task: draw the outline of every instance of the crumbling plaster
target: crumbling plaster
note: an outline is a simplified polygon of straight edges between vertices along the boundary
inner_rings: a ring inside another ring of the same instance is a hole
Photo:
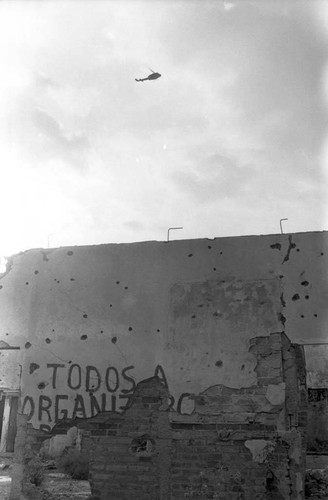
[[[260,463],[263,463],[274,449],[276,444],[272,440],[256,439],[246,440],[244,445],[251,451],[253,461]]]
[[[326,277],[328,232],[225,238],[92,246],[27,251],[12,258],[10,268],[0,281],[0,339],[21,348],[19,363],[23,366],[21,389],[25,413],[30,413],[33,425],[45,424],[52,428],[56,420],[64,416],[90,416],[92,396],[94,409],[103,408],[105,393],[106,409],[122,410],[138,381],[157,375],[165,379],[174,398],[174,409],[180,401],[180,411],[192,412],[193,397],[216,383],[232,388],[250,387],[257,382],[256,359],[251,350],[251,339],[284,331],[293,342],[312,342],[325,340],[326,301],[328,294]],[[282,387],[267,390],[267,401],[282,399]],[[76,402],[77,393],[82,397]]]

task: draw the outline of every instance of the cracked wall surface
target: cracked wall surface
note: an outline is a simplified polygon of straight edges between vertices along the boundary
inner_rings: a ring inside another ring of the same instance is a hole
[[[306,421],[302,419],[307,407],[301,392],[307,388],[301,374],[305,364],[299,362],[296,352],[298,347],[291,344],[284,334],[272,334],[269,339],[265,336],[253,339],[252,346],[259,364],[263,364],[263,354],[267,359],[261,373],[266,375],[260,382],[248,388],[234,389],[219,384],[212,386],[195,397],[195,406],[192,414],[184,415],[170,410],[169,401],[170,391],[161,378],[155,377],[139,383],[126,410],[120,414],[106,413],[80,424],[84,434],[83,447],[90,455],[92,493],[102,500],[109,498],[115,500],[132,498],[159,499],[209,498],[262,500],[263,498],[298,499],[304,498],[304,462]],[[139,455],[132,443],[141,438],[152,444],[147,452]],[[284,369],[284,359],[294,360],[292,371]],[[271,354],[280,353],[280,370]],[[286,401],[293,391],[293,407]],[[291,409],[294,411],[294,421],[290,420]]]
[[[21,384],[22,406],[33,425],[51,429],[58,419],[68,416],[89,417],[100,409],[122,411],[137,382],[160,373],[166,378],[174,399],[173,408],[191,412],[194,403],[185,395],[196,393],[217,381],[231,387],[249,386],[255,379],[253,359],[247,350],[249,338],[283,330],[293,342],[319,341],[325,339],[324,318],[327,290],[325,278],[327,233],[298,233],[300,234],[143,243],[33,250],[11,257],[9,269],[0,280],[0,339],[21,348],[22,379]],[[306,348],[307,361],[311,363],[314,351]]]
[[[296,428],[305,416],[298,411],[298,385],[288,376],[304,378],[297,370],[305,355],[297,351],[294,343],[325,342],[325,310],[328,293],[326,276],[328,232],[176,241],[31,250],[12,257],[6,273],[0,279],[0,340],[19,348],[17,361],[22,367],[19,380],[21,395],[20,412],[24,414],[32,428],[48,432],[64,420],[85,420],[103,412],[115,412],[122,414],[129,405],[139,382],[157,376],[169,391],[169,413],[188,419],[205,399],[203,408],[212,408],[220,390],[224,392],[224,406],[228,411],[216,408],[217,418],[247,418],[245,425],[273,420],[278,429]],[[306,362],[312,367],[311,380],[318,378],[314,361],[318,347],[305,346]],[[207,392],[214,391],[214,399],[210,403]],[[276,487],[276,477],[271,477],[272,488]],[[321,380],[326,380],[323,367]],[[279,337],[283,331],[288,337]]]

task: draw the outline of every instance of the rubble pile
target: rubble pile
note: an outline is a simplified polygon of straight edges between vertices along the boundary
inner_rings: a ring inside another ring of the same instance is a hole
[[[308,499],[315,500],[324,499],[328,499],[328,468],[323,469],[312,469],[306,471],[305,492],[305,497]]]

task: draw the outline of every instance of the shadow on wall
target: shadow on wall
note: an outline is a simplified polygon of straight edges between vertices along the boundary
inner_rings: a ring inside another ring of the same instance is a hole
[[[310,452],[314,452],[326,454],[328,453],[328,388],[309,388],[308,391],[309,404],[308,417],[308,426],[307,433],[308,437],[307,442],[307,450]]]

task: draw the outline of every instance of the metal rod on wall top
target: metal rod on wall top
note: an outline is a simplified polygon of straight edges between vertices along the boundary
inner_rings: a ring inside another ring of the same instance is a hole
[[[170,227],[169,229],[168,227],[167,236],[167,241],[169,241],[170,233],[171,230],[180,230],[184,228],[182,227]]]
[[[280,226],[281,234],[283,234],[282,221],[288,220],[288,218],[284,218],[280,219]]]
[[[51,236],[52,236],[56,233],[51,233],[47,235],[47,246],[49,249],[50,245],[50,240]]]

